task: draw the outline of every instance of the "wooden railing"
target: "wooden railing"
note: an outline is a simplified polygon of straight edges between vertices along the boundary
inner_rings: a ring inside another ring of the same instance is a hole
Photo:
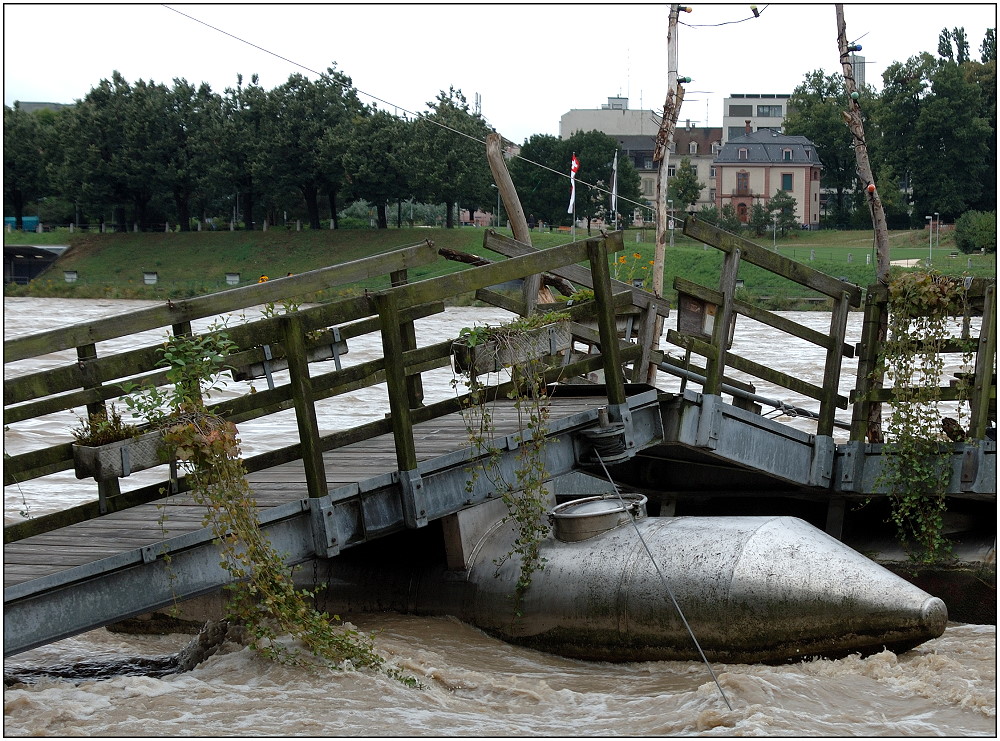
[[[379,291],[227,327],[224,331],[239,348],[226,362],[236,369],[283,360],[288,364],[290,382],[231,398],[208,409],[236,423],[295,408],[300,442],[245,459],[250,473],[301,458],[305,464],[309,497],[321,497],[327,492],[321,457],[323,452],[389,432],[394,433],[400,473],[416,469],[411,425],[459,410],[467,400],[459,397],[424,406],[421,373],[451,364],[452,340],[418,347],[413,320],[444,310],[444,300],[472,291],[514,312],[524,313],[524,307],[489,287],[545,272],[566,272],[596,292],[594,303],[569,308],[573,317],[596,316],[600,329],[586,338],[602,351],[547,372],[547,380],[604,370],[609,405],[625,403],[623,363],[641,361],[643,354],[638,345],[620,344],[614,333],[616,309],[633,310],[633,294],[642,311],[665,314],[667,303],[610,280],[607,252],[621,244],[620,232],[540,251],[507,239],[502,249],[522,253],[492,264],[410,284],[406,270],[439,259],[434,245],[429,242],[346,264],[18,338],[5,341],[5,364],[75,347],[78,362],[8,379],[4,389],[4,424],[14,424],[47,414],[84,407],[90,412],[105,409],[105,403],[122,395],[122,381],[163,385],[166,380],[156,345],[98,357],[96,343],[168,326],[172,334],[192,333],[192,321],[270,302],[280,302],[336,285],[387,275],[391,285]],[[5,527],[5,543],[160,498],[166,481],[121,493],[117,478],[96,482],[98,500]],[[314,403],[319,400],[383,382],[389,386],[389,417],[323,436],[318,433]],[[310,377],[307,352],[312,348],[339,343],[372,332],[381,333],[383,357]],[[6,458],[4,470],[5,486],[74,468],[72,444],[60,443]],[[184,478],[171,482],[174,491],[185,490]],[[487,234],[487,246],[497,241],[497,235]],[[492,395],[505,393],[503,384],[491,391]]]
[[[963,354],[973,348],[972,353],[975,357],[972,381],[964,391],[957,382],[938,389],[936,396],[942,401],[968,400],[970,415],[968,437],[973,440],[984,440],[989,420],[996,418],[996,367],[995,362],[997,346],[996,281],[979,278],[966,278],[965,283],[965,314],[961,318],[960,336],[951,337],[941,345],[943,353]],[[885,373],[879,362],[880,345],[876,340],[879,324],[888,325],[889,303],[889,289],[883,285],[874,285],[869,288],[866,298],[861,341],[859,347],[858,382],[852,396],[854,407],[851,428],[851,440],[864,442],[875,405],[892,401],[900,392],[900,388],[884,387]],[[973,335],[971,317],[975,313],[981,317],[978,337]]]
[[[684,233],[725,253],[718,289],[702,286],[681,278],[675,278],[674,287],[679,293],[678,330],[668,330],[668,341],[706,359],[706,367],[692,369],[704,376],[703,393],[720,394],[726,369],[729,367],[818,401],[817,435],[831,436],[834,426],[836,409],[847,409],[849,400],[838,393],[843,357],[854,357],[854,347],[844,342],[849,309],[861,305],[861,289],[857,286],[841,281],[691,216],[685,221]],[[737,276],[741,262],[748,262],[808,288],[833,301],[830,329],[826,335],[736,298]],[[782,332],[819,346],[826,351],[822,385],[812,384],[785,372],[767,367],[729,351],[735,318],[739,313]]]

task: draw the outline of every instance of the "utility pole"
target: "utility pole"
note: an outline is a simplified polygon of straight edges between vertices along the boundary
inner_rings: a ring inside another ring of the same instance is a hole
[[[867,196],[873,225],[876,249],[877,281],[884,285],[888,283],[890,268],[888,233],[884,209],[875,184],[869,160],[862,117],[859,102],[860,94],[857,90],[850,58],[852,53],[861,50],[859,45],[848,45],[844,15],[843,4],[835,4],[839,55],[849,102],[847,111],[843,112],[844,119],[852,135],[857,164],[857,175]],[[867,436],[869,443],[881,443],[883,439],[881,424],[881,405],[875,402],[869,410]],[[880,312],[878,325],[876,329],[876,344],[880,346],[887,340],[888,318],[885,312]],[[881,376],[872,377],[873,387],[882,386]]]
[[[654,159],[658,164],[656,187],[656,233],[653,272],[653,293],[658,297],[663,296],[663,277],[668,224],[667,208],[669,152],[684,93],[678,79],[678,51],[677,30],[679,11],[690,12],[690,7],[671,4],[668,19],[667,47],[668,59],[667,93],[659,130],[655,142]],[[657,316],[651,349],[657,349],[662,331],[662,317]],[[656,368],[651,364],[647,372],[647,383],[655,384]]]

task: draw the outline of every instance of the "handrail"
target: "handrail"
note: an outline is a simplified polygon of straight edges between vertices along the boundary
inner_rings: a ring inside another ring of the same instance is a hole
[[[281,299],[374,274],[391,275],[393,285],[376,293],[348,298],[274,317],[263,317],[224,329],[239,348],[230,358],[242,365],[262,360],[260,345],[268,344],[271,359],[288,358],[290,382],[213,404],[209,409],[236,423],[295,407],[302,442],[245,459],[250,472],[305,456],[314,465],[309,494],[322,495],[317,465],[320,451],[395,429],[397,444],[405,446],[413,421],[458,410],[462,401],[422,406],[419,396],[420,373],[450,364],[451,341],[417,348],[414,337],[398,331],[416,318],[443,310],[443,299],[580,262],[601,260],[607,272],[605,236],[568,244],[421,281],[407,282],[406,268],[428,263],[435,254],[431,242],[347,264],[343,273],[336,266],[291,277],[10,340],[5,345],[5,364],[41,355],[81,342],[78,362],[11,378],[5,386],[5,420],[11,423],[87,404],[90,411],[123,394],[119,384],[126,378],[146,379],[155,384],[166,383],[155,345],[96,357],[95,342],[169,325],[174,332],[190,330],[189,320]],[[308,420],[314,401],[386,381],[391,388],[392,412],[389,419],[323,437]],[[98,483],[99,500],[4,528],[6,542],[162,497],[159,483],[120,495],[116,479]],[[336,327],[342,340],[390,328],[397,343],[386,348],[395,362],[387,363],[384,357],[310,377],[304,351],[333,339],[329,327]],[[7,458],[4,473],[6,485],[74,467],[72,445],[64,442]],[[568,365],[563,371],[581,373],[603,368],[611,385],[622,384],[620,363],[636,359],[638,347],[618,352],[618,340],[603,336],[600,344],[606,351]],[[613,295],[609,286],[595,284],[598,312],[613,312],[623,297]],[[413,466],[412,455],[400,457],[400,471]],[[306,342],[306,334],[321,331],[323,337]],[[183,478],[174,485],[178,492],[186,489]],[[580,306],[571,313],[582,314],[590,307]]]

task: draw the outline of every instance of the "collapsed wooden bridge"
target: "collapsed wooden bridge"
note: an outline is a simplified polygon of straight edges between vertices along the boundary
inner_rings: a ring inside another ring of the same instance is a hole
[[[268,388],[215,404],[210,410],[237,424],[294,408],[300,442],[245,459],[262,529],[289,564],[337,556],[342,550],[440,521],[449,568],[461,571],[466,558],[461,515],[499,496],[484,479],[469,482],[468,467],[487,454],[470,444],[462,411],[468,396],[424,404],[421,374],[452,365],[454,341],[420,345],[413,321],[444,310],[444,300],[475,290],[478,299],[523,315],[531,313],[532,296],[512,297],[494,287],[545,272],[594,291],[594,301],[559,307],[570,314],[571,349],[548,348],[545,381],[554,384],[545,465],[558,493],[560,481],[579,482],[595,471],[591,434],[614,427],[620,446],[610,468],[616,480],[646,491],[664,516],[727,492],[811,501],[824,509],[826,531],[841,536],[846,502],[879,495],[877,483],[886,458],[882,446],[864,441],[873,403],[890,399],[893,389],[869,389],[878,352],[869,330],[887,308],[884,286],[863,291],[691,217],[684,232],[725,253],[719,288],[675,281],[681,304],[676,327],[665,334],[684,361],[657,348],[656,319],[670,317],[668,302],[637,287],[611,280],[608,257],[624,248],[619,232],[544,250],[487,231],[483,246],[507,259],[433,279],[410,282],[409,272],[440,258],[430,242],[344,265],[5,341],[5,364],[76,348],[77,362],[4,380],[5,426],[80,407],[96,413],[122,394],[123,379],[165,384],[156,345],[100,356],[97,343],[159,328],[186,335],[196,320],[376,277],[388,277],[385,289],[226,328],[239,350],[226,359],[237,377],[266,377]],[[163,482],[122,493],[118,479],[135,470],[129,454],[117,453],[120,471],[98,473],[93,502],[4,527],[4,654],[11,654],[220,589],[229,581],[204,516],[173,465],[163,465]],[[950,444],[949,498],[996,503],[996,443],[987,434],[995,414],[995,285],[973,280],[966,286],[970,306],[982,314],[971,393],[969,440]],[[821,334],[735,297],[740,263],[754,264],[808,287],[832,303],[830,331]],[[736,314],[825,348],[826,361],[821,382],[815,384],[733,354],[729,349]],[[321,436],[315,402],[383,382],[389,391],[386,418]],[[754,384],[731,377],[730,368],[816,400],[815,433],[806,433],[763,416]],[[73,445],[61,442],[6,459],[4,480],[9,485],[75,468]],[[500,466],[513,470],[522,436],[512,402],[495,401]],[[338,362],[353,338],[379,332],[384,357],[348,367]],[[859,394],[851,400],[839,394],[842,360],[859,354]],[[848,311],[864,307],[866,336],[858,348],[844,342]],[[686,379],[681,393],[665,393],[645,384],[651,368]],[[853,408],[848,442],[835,443],[836,410]],[[336,358],[336,369],[314,375],[316,353]],[[574,382],[593,372],[604,374],[599,385]],[[288,367],[288,382],[276,382],[279,367]],[[503,398],[502,383],[491,394]]]

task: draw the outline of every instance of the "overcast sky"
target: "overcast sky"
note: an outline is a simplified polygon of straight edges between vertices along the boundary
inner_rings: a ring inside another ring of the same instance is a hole
[[[265,89],[275,88],[296,72],[312,77],[335,62],[361,92],[380,99],[379,108],[419,113],[449,85],[462,90],[472,106],[480,95],[482,114],[501,135],[517,143],[536,133],[559,135],[559,118],[571,108],[600,108],[610,96],[628,96],[631,108],[662,110],[666,89],[667,4],[366,4],[362,5],[42,4],[4,4],[4,103],[11,106],[15,100],[73,103],[117,69],[130,83],[142,79],[170,84],[174,78],[209,83],[217,93],[257,72]],[[679,74],[692,77],[680,116],[698,126],[721,126],[723,99],[733,93],[790,93],[812,69],[839,73],[834,4],[757,4],[761,17],[754,18],[748,5],[694,4],[679,30]],[[996,26],[996,4],[846,4],[847,36],[862,43],[868,83],[881,90],[881,74],[888,65],[926,51],[935,54],[941,28],[965,27],[974,60],[987,28]]]

